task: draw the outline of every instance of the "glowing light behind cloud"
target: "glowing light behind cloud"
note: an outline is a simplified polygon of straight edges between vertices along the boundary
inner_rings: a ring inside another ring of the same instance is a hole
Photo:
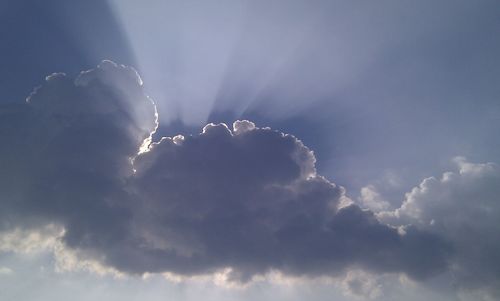
[[[205,2],[157,1],[150,1],[147,6],[140,6],[134,2],[110,1],[128,37],[143,77],[147,83],[148,90],[162,109],[162,114],[166,114],[164,120],[180,118],[185,122],[191,124],[199,124],[206,120],[216,98],[226,67],[237,37],[241,21],[242,4],[238,2],[226,1],[219,3],[225,10],[221,10]]]
[[[158,105],[162,123],[180,119],[184,124],[203,125],[213,111],[231,111],[241,115],[247,110],[251,110],[265,102],[286,108],[277,111],[276,115],[295,110],[303,103],[309,104],[326,90],[331,91],[341,81],[332,79],[333,65],[339,65],[343,55],[334,58],[333,44],[336,40],[330,31],[318,31],[325,19],[324,11],[328,6],[318,1],[312,4],[299,1],[268,3],[249,1],[220,1],[216,3],[200,1],[150,1],[146,7],[133,2],[109,0],[110,6],[128,39],[147,89]],[[333,75],[337,79],[341,73],[348,73],[342,68],[337,68]],[[321,53],[317,52],[318,46],[324,47]]]

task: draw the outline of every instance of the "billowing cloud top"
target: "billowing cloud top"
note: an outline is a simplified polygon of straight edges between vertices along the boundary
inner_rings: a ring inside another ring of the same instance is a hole
[[[133,69],[104,61],[95,69],[83,72],[74,80],[63,74],[53,74],[21,104],[3,105],[0,112],[0,193],[2,230],[56,224],[64,227],[63,243],[80,254],[125,273],[168,272],[184,275],[206,274],[230,267],[233,280],[246,281],[255,275],[277,270],[289,275],[338,275],[350,267],[379,273],[402,272],[415,279],[423,279],[446,270],[457,252],[456,238],[447,234],[447,228],[457,230],[452,222],[435,223],[441,232],[420,223],[432,217],[426,213],[435,207],[445,216],[447,211],[421,199],[430,193],[441,193],[430,180],[412,192],[401,209],[377,215],[350,202],[343,188],[316,174],[314,153],[295,137],[266,128],[259,128],[249,121],[236,121],[230,129],[224,124],[207,124],[201,133],[190,136],[165,137],[155,143],[149,140],[157,125],[154,103],[144,94],[141,80]],[[460,176],[451,177],[441,185],[458,180]]]

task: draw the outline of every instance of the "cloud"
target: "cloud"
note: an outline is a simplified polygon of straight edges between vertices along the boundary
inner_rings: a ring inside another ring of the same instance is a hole
[[[9,231],[4,231],[0,232],[0,252],[9,252],[25,254],[35,253],[51,249],[57,243],[57,239],[63,234],[63,230],[59,227],[50,224],[40,228],[31,230],[21,229],[17,228]]]
[[[29,255],[52,254],[55,262],[55,269],[57,272],[72,271],[87,271],[99,275],[111,275],[115,277],[122,277],[124,274],[111,267],[105,266],[95,259],[90,257],[76,249],[67,248],[63,240],[66,231],[62,227],[52,224],[46,226],[34,229],[25,229],[17,228],[0,232],[0,254],[4,253],[8,253]],[[0,274],[9,272],[7,270],[3,270],[0,266]]]
[[[241,280],[274,269],[291,274],[323,275],[328,274],[334,275],[355,264],[380,272],[404,271],[415,277],[425,277],[444,268],[444,256],[448,250],[438,238],[413,229],[403,236],[396,229],[379,223],[373,214],[354,205],[339,208],[341,200],[346,197],[344,189],[316,174],[314,154],[296,138],[267,128],[258,128],[249,121],[236,121],[231,130],[224,124],[206,126],[201,134],[184,137],[164,138],[134,160],[136,172],[129,182],[135,191],[132,205],[135,217],[132,223],[134,232],[142,247],[124,246],[108,254],[108,263],[134,273],[167,270],[182,274],[194,274],[214,271],[222,267],[231,267],[233,278]],[[411,247],[420,244],[433,248],[425,259]]]
[[[348,272],[342,282],[342,286],[344,291],[346,295],[351,296],[362,299],[373,299],[379,297],[381,294],[381,284],[377,283],[377,278],[362,271],[353,270]]]
[[[369,185],[361,188],[361,194],[359,200],[362,206],[376,212],[386,210],[391,206],[388,202],[384,200],[374,185]]]
[[[413,224],[422,229],[440,236],[450,242],[455,251],[448,259],[455,283],[462,289],[477,290],[475,300],[480,295],[488,296],[493,299],[497,299],[500,295],[500,242],[498,235],[500,228],[498,221],[500,214],[500,168],[495,163],[472,163],[461,157],[456,157],[454,161],[459,171],[446,172],[439,178],[431,177],[424,180],[407,194],[401,208],[393,211],[383,212],[378,215],[381,220],[394,225],[402,225]]]
[[[0,266],[0,276],[2,276],[9,275],[13,273],[13,270],[7,267]]]
[[[63,74],[54,74],[46,78],[45,82],[30,95],[25,103],[2,105],[0,112],[0,137],[5,143],[0,143],[0,187],[2,203],[1,221],[0,228],[10,228],[16,226],[36,227],[47,222],[63,224],[67,233],[72,233],[76,243],[84,244],[93,237],[77,237],[76,233],[87,233],[100,232],[103,239],[111,240],[115,237],[126,234],[126,229],[122,227],[128,212],[120,204],[123,197],[124,180],[133,173],[131,159],[136,155],[143,141],[147,139],[156,126],[155,110],[152,102],[143,92],[140,79],[132,69],[106,61],[95,69],[82,73],[74,80]]]
[[[267,128],[259,128],[249,121],[236,121],[231,128],[223,124],[207,124],[201,133],[189,136],[166,137],[151,144],[151,134],[157,127],[155,106],[143,91],[141,80],[133,69],[106,61],[96,68],[82,73],[74,80],[63,74],[53,74],[21,104],[1,105],[0,136],[5,143],[0,144],[0,197],[2,204],[1,227],[5,232],[17,228],[30,229],[49,224],[61,226],[65,233],[57,239],[68,250],[73,250],[81,259],[92,260],[119,272],[136,274],[165,272],[187,276],[228,271],[227,279],[245,282],[254,276],[276,270],[292,276],[336,276],[353,267],[375,273],[404,273],[415,279],[423,279],[445,270],[452,250],[440,234],[420,225],[407,227],[402,231],[379,221],[375,214],[346,201],[345,190],[316,173],[314,153],[295,137]]]

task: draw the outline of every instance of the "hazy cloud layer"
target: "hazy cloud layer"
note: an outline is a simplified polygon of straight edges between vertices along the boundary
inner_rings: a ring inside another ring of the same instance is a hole
[[[250,121],[236,121],[231,129],[223,124],[205,126],[201,134],[166,138],[151,144],[147,150],[138,154],[157,124],[153,102],[143,93],[141,80],[132,69],[104,61],[98,68],[82,73],[75,81],[62,74],[53,75],[22,104],[3,105],[0,110],[0,169],[1,229],[26,228],[49,224],[61,225],[65,230],[63,240],[66,247],[120,271],[129,273],[162,272],[190,275],[209,273],[228,267],[232,268],[231,278],[244,281],[273,269],[292,275],[336,275],[351,267],[378,273],[402,272],[415,279],[423,279],[447,270],[450,262],[458,263],[460,278],[481,278],[483,282],[497,281],[498,271],[488,260],[495,258],[499,243],[492,237],[496,228],[493,217],[500,216],[494,206],[498,191],[488,190],[498,182],[498,171],[495,165],[472,165],[462,160],[459,174],[445,174],[444,180],[428,180],[410,193],[401,209],[386,213],[383,219],[395,226],[384,224],[373,212],[349,203],[344,190],[316,173],[314,154],[296,138],[267,128],[258,128]],[[381,208],[375,188],[371,187],[363,195],[364,201],[374,208]],[[470,241],[455,236],[461,225],[469,225]],[[365,289],[352,281],[349,285],[354,291]],[[480,255],[484,262],[471,260],[473,254]],[[488,236],[493,242],[482,243]],[[429,199],[439,200],[436,206]]]

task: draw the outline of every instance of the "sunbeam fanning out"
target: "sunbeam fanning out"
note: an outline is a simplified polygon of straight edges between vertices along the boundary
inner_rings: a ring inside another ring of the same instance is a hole
[[[243,26],[243,3],[236,1],[220,2],[226,8],[222,11],[213,7],[210,3],[202,1],[195,2],[173,1],[152,1],[146,6],[137,6],[134,2],[110,1],[112,6],[123,27],[144,78],[148,83],[148,90],[158,103],[165,122],[179,118],[186,124],[199,125],[206,122],[213,107],[235,47]]]
[[[206,1],[162,1],[154,0],[143,6],[137,6],[134,2],[120,1],[109,1],[129,41],[141,72],[148,84],[148,90],[157,102],[164,122],[179,119],[187,125],[200,125],[206,122],[213,111],[230,110],[241,116],[245,112],[271,97],[286,99],[291,103],[303,103],[305,95],[293,90],[294,85],[303,85],[303,91],[313,90],[320,92],[315,81],[321,79],[323,86],[331,75],[324,64],[336,64],[340,75],[340,58],[330,57],[346,55],[335,50],[335,34],[316,30],[325,20],[324,10],[330,8],[325,4],[309,6],[301,1],[290,1],[285,10],[277,3],[266,3],[259,1],[221,1],[217,7]],[[317,57],[307,65],[323,65],[324,70],[312,75],[309,70],[302,68],[303,59],[312,55]],[[309,47],[321,41],[324,46],[323,53],[312,53],[316,50]],[[283,108],[284,111],[294,112],[298,108]],[[342,79],[351,76],[344,69]],[[346,80],[333,80],[337,86]]]
[[[51,1],[0,0],[0,283],[0,301],[144,301],[304,301],[500,301],[500,38],[499,0],[389,0],[371,1],[331,0],[113,0]]]

